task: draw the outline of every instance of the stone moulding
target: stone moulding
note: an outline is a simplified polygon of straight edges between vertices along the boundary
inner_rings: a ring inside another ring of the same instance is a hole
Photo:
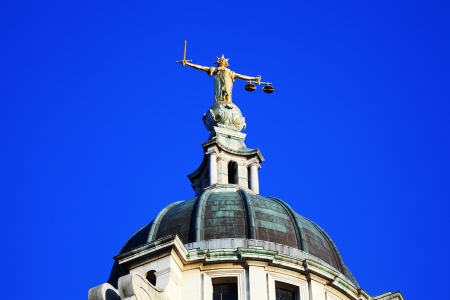
[[[294,286],[298,286],[300,299],[309,299],[308,286],[308,282],[305,280],[293,277],[289,275],[277,273],[275,272],[268,272],[267,277],[268,281],[279,281],[290,284]],[[269,295],[268,299],[271,300],[275,300],[275,290],[273,290],[273,288],[274,284],[272,285],[268,285],[270,290],[268,294]],[[270,289],[270,286],[272,286],[272,289]]]
[[[238,150],[232,149],[224,145],[217,140],[217,139],[214,138],[204,143],[203,142],[202,146],[205,150],[206,149],[213,145],[216,145],[219,149],[229,153],[232,154],[247,156],[251,156],[256,155],[260,161],[260,162],[264,162],[264,158],[259,150],[260,149],[250,149],[246,148],[245,150]]]
[[[226,249],[222,249],[218,250],[212,250],[207,252],[206,254],[205,261],[209,262],[216,261],[226,260],[227,261],[234,260],[236,261],[241,260],[241,255],[239,255],[238,251],[231,249],[230,250]],[[199,258],[202,259],[204,258]]]
[[[101,300],[105,299],[114,300],[120,300],[120,298],[119,291],[114,288],[111,284],[105,283],[98,286],[91,288],[88,292],[88,299],[91,300]]]
[[[171,248],[177,253],[180,259],[185,260],[182,262],[187,262],[188,251],[184,246],[182,242],[177,235],[170,235],[152,242],[139,246],[125,253],[113,257],[116,262],[121,266],[123,266],[137,259],[141,259],[159,252],[168,250]]]
[[[239,295],[238,299],[248,299],[246,293],[247,295],[246,280],[245,281],[246,273],[246,269],[230,269],[228,270],[214,270],[206,271],[203,275],[204,281],[207,282],[212,283],[212,279],[223,277],[225,273],[227,277],[236,277],[238,285],[241,287],[238,289]],[[203,290],[204,294],[211,294],[212,290],[210,289],[211,285],[203,284]],[[206,297],[202,297],[202,299],[209,299]]]
[[[161,300],[165,298],[163,291],[158,289],[153,286],[143,277],[139,274],[135,273],[124,276],[120,278],[118,283],[119,287],[119,291],[121,299],[140,300]]]
[[[238,248],[238,251],[240,255],[241,259],[261,259],[266,260],[264,259],[273,260],[277,256],[278,252],[276,251],[262,249],[254,248]]]
[[[375,300],[405,300],[400,292],[391,293],[393,292],[388,292],[377,296],[372,299]],[[371,298],[370,300],[372,300]]]
[[[256,193],[249,189],[238,185],[236,184],[222,184],[216,183],[205,188],[205,192],[206,190],[210,190],[213,192],[237,192],[240,190],[242,190],[246,192],[247,194],[256,195]]]
[[[175,253],[182,262],[186,269],[188,265],[193,264],[202,269],[205,264],[228,262],[241,262],[245,264],[246,260],[255,261],[263,261],[272,266],[276,266],[294,271],[304,275],[313,274],[322,278],[327,281],[329,285],[337,289],[348,296],[352,299],[370,299],[366,293],[354,284],[340,272],[333,267],[322,260],[310,254],[298,249],[284,245],[258,240],[238,238],[229,238],[195,242],[183,245],[177,235],[171,235],[149,243],[145,244],[130,251],[119,255],[114,258],[119,265],[125,270],[146,263],[146,258],[154,257],[158,252]]]

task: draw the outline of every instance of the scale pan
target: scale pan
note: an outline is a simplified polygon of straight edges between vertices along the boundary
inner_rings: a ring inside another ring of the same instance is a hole
[[[250,83],[246,85],[245,86],[245,90],[249,92],[252,92],[256,90],[256,86],[254,84]]]
[[[266,85],[268,86],[264,86],[263,89],[264,92],[269,94],[272,93],[273,93],[274,89],[274,87],[270,85]]]

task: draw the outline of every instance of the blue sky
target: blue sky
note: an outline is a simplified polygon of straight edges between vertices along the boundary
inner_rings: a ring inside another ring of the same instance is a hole
[[[345,262],[365,290],[373,296],[389,291],[401,291],[406,299],[446,299],[445,280],[450,265],[447,257],[449,220],[450,142],[449,106],[450,94],[450,30],[449,5],[447,1],[311,1],[205,2],[92,1],[3,1],[0,5],[0,185],[3,270],[3,297],[44,298],[86,299],[88,289],[107,280],[114,256],[134,232],[151,221],[165,205],[194,196],[186,175],[198,168],[202,158],[201,143],[209,138],[200,118],[213,102],[213,79],[203,73],[174,63],[182,56],[183,40],[188,40],[187,55],[195,63],[211,66],[222,53],[230,59],[230,69],[246,75],[258,75],[274,84],[275,92],[268,96],[260,90],[250,94],[244,91],[244,82],[236,81],[232,97],[247,119],[247,147],[260,149],[266,160],[260,172],[260,194],[279,197],[327,231],[337,245]]]

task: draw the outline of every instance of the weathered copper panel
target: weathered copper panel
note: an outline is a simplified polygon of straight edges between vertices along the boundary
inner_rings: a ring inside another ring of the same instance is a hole
[[[315,226],[312,222],[303,218],[300,218],[308,247],[308,252],[313,255],[320,258],[337,269],[340,269],[338,264],[334,253],[329,243],[323,235]]]
[[[251,236],[257,239],[273,242],[293,247],[300,247],[315,256],[321,259],[342,272],[356,283],[355,279],[343,263],[334,244],[324,231],[311,221],[289,210],[289,207],[280,200],[245,193],[241,199],[242,192],[223,192],[209,194],[200,208],[196,203],[197,197],[180,203],[172,207],[162,218],[157,228],[156,239],[176,233],[184,243],[188,243],[193,233],[198,234],[194,224],[200,225],[200,237],[205,240],[224,238],[245,238]],[[124,247],[121,254],[146,243],[152,222],[135,234]],[[124,274],[116,263],[113,268],[109,282],[117,286],[117,279]],[[200,220],[195,220],[194,211],[199,214]],[[247,216],[242,203],[246,202]]]
[[[147,241],[148,234],[151,226],[153,222],[151,222],[143,228],[138,231],[128,242],[125,246],[120,253],[124,253],[132,249],[140,246],[146,243]]]
[[[205,240],[231,237],[242,238],[246,237],[245,219],[242,201],[238,193],[234,192],[223,192],[219,193],[213,193],[209,196],[205,205],[203,224],[203,232]]]
[[[177,205],[170,209],[162,219],[159,227],[157,232],[156,239],[172,234],[177,234],[184,243],[188,243],[189,235],[189,228],[193,207],[195,203],[196,198],[192,198],[194,199],[187,200]]]
[[[295,232],[294,224],[285,208],[277,202],[271,199],[259,196],[252,195],[251,197],[255,213],[255,224],[257,228],[257,239],[269,241],[282,244],[293,247],[297,247],[296,233]]]

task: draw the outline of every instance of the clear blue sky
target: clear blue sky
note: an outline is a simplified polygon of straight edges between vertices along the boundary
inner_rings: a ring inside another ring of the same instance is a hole
[[[449,229],[450,133],[449,115],[450,85],[450,9],[448,1],[229,1],[224,2],[78,1],[3,1],[0,5],[0,180],[3,298],[22,298],[87,299],[87,289],[107,281],[114,256],[133,233],[152,220],[160,209],[172,202],[192,197],[193,193],[186,175],[197,168],[203,158],[201,145],[208,137],[200,118],[213,102],[213,79],[201,72],[174,64],[182,55],[183,40],[188,39],[188,57],[196,63],[210,66],[222,54],[230,58],[230,69],[247,75],[259,75],[274,83],[275,93],[267,95],[260,90],[250,94],[244,91],[244,82],[235,82],[234,99],[247,119],[247,147],[260,149],[266,159],[260,172],[261,194],[279,197],[287,202],[299,213],[313,220],[329,233],[361,286],[371,295],[400,290],[407,299],[447,299]]]

